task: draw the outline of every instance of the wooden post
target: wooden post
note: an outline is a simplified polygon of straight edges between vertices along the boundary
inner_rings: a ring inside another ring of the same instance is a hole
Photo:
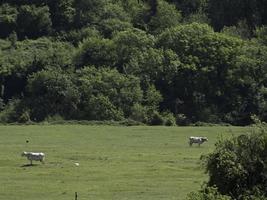
[[[78,195],[76,191],[75,194],[75,200],[78,200]]]

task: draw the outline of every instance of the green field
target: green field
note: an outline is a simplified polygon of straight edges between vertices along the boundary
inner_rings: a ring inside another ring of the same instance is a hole
[[[133,200],[184,199],[187,193],[199,189],[203,181],[207,180],[207,176],[201,167],[199,160],[200,156],[213,150],[215,141],[221,136],[226,137],[246,132],[249,128],[235,127],[146,127],[142,126],[136,127],[68,125],[40,126],[0,126],[0,200],[61,200],[74,199],[74,193],[78,192],[80,200],[115,199],[113,200],[129,199]],[[29,163],[26,158],[19,155],[24,151],[40,151],[46,153],[46,164],[35,162],[34,166],[23,166]],[[200,147],[195,146],[189,147],[187,138],[191,136],[207,136],[210,140]],[[75,166],[76,161],[81,166]]]

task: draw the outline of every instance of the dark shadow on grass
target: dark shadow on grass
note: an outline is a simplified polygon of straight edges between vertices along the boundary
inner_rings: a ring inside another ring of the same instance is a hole
[[[25,164],[20,167],[33,167],[38,165],[36,164]]]

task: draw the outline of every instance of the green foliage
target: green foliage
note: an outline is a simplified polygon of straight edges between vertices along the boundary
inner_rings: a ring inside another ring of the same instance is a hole
[[[116,107],[110,100],[107,96],[104,96],[100,94],[101,95],[91,96],[88,101],[83,103],[84,110],[83,111],[84,115],[83,118],[85,117],[86,119],[93,120],[113,120],[118,121],[123,119],[124,115],[123,111],[119,108]]]
[[[259,0],[244,1],[240,0],[229,1],[227,0],[210,0],[207,7],[208,7],[207,11],[209,16],[211,19],[212,24],[215,29],[215,30],[219,30],[223,28],[225,26],[229,26],[236,25],[240,20],[244,20],[248,23],[250,33],[252,33],[252,30],[259,24],[266,24],[266,11],[267,5],[265,1]]]
[[[0,5],[0,26],[1,28],[0,33],[0,37],[7,37],[11,32],[15,30],[16,26],[16,23],[18,12],[17,8],[4,3],[5,4]]]
[[[250,199],[249,196],[266,196],[266,183],[267,185],[266,172],[267,167],[266,164],[267,138],[266,127],[260,125],[252,130],[250,135],[245,134],[225,140],[218,141],[215,145],[215,150],[206,157],[206,169],[210,177],[208,183],[209,186],[216,186],[220,193],[229,195],[236,199]]]
[[[149,48],[142,51],[139,51],[133,52],[133,54],[128,62],[129,63],[125,63],[124,68],[124,72],[128,74],[132,74],[136,76],[140,77],[141,80],[144,86],[156,82],[156,80],[160,79],[163,74],[164,66],[163,67],[164,57],[163,52],[164,51],[153,48]]]
[[[133,28],[132,24],[126,21],[123,21],[119,19],[114,18],[116,19],[110,18],[112,19],[106,19],[102,21],[101,20],[101,24],[99,28],[99,29],[104,36],[108,38],[112,38],[112,36],[118,32],[125,31]]]
[[[103,66],[114,66],[118,59],[117,58],[116,51],[116,47],[113,41],[108,39],[96,38],[91,37],[85,40],[80,44],[77,52],[75,58],[75,62],[76,66],[81,67],[88,65]]]
[[[131,20],[129,15],[123,8],[123,7],[118,4],[109,2],[110,3],[105,4],[104,6],[104,10],[102,16],[101,16],[103,20],[110,19],[117,19],[121,21],[128,22]]]
[[[80,28],[84,26],[92,25],[97,24],[100,20],[101,16],[103,13],[105,1],[103,0],[74,0],[74,10],[75,8],[74,23],[75,27]]]
[[[142,104],[134,104],[131,110],[130,120],[131,119],[132,119],[136,121],[144,123],[148,123],[148,108],[145,108],[147,107],[140,105]]]
[[[258,27],[255,32],[257,40],[262,44],[266,46],[267,46],[267,26],[261,26],[263,27]]]
[[[222,30],[222,32],[231,36],[237,37],[241,38],[246,39],[250,38],[251,32],[250,33],[249,28],[246,22],[247,21],[239,21],[236,26],[231,26],[227,27],[225,26]]]
[[[208,1],[206,0],[168,0],[169,2],[173,2],[179,10],[181,10],[185,18],[189,16],[189,15],[193,13],[197,13],[198,11],[203,10],[206,8],[207,4]]]
[[[25,87],[27,83],[27,76],[37,71],[45,69],[58,69],[71,70],[72,66],[72,57],[73,47],[67,43],[55,42],[48,39],[42,38],[44,39],[32,40],[25,40],[21,42],[15,42],[15,48],[9,43],[2,51],[3,56],[0,60],[0,76],[1,74],[0,82],[3,88],[2,91],[4,100],[7,101],[13,97],[17,97],[23,95],[25,92]]]
[[[83,112],[83,110],[92,111],[97,108],[98,109],[95,113],[90,115],[87,119],[98,120],[99,116],[97,115],[106,112],[110,112],[112,113],[107,115],[107,119],[102,116],[101,120],[107,120],[112,119],[111,114],[114,113],[116,114],[116,120],[120,120],[122,116],[129,116],[133,105],[141,103],[142,99],[142,91],[140,87],[140,83],[139,79],[133,76],[128,76],[121,74],[115,69],[103,68],[97,69],[94,67],[86,67],[76,73],[78,73],[78,84],[80,89],[81,97],[81,105],[80,109],[83,115],[87,116],[87,112]],[[100,102],[99,105],[94,105],[98,102],[98,98]],[[92,102],[93,104],[94,106],[90,106]],[[88,104],[90,108],[87,108]]]
[[[145,34],[147,33],[143,31],[138,29],[131,29],[129,30],[123,31],[118,33],[114,36],[113,40],[116,46],[116,52],[119,59],[118,62],[118,66],[122,71],[126,64],[130,62],[130,60],[138,54],[154,46],[155,40],[153,36],[151,35]],[[127,72],[128,71],[124,72],[127,73]]]
[[[187,119],[186,115],[185,115],[181,113],[179,113],[178,115],[177,113],[176,120],[176,124],[182,126],[188,125],[189,123],[188,119]]]
[[[2,106],[1,104],[0,121],[2,123],[8,123],[13,122],[18,120],[18,117],[17,108],[20,103],[21,102],[17,99],[13,99],[11,100],[10,100],[8,104],[4,106],[3,107],[3,103],[1,101]]]
[[[160,102],[163,100],[162,97],[161,93],[158,91],[154,85],[149,85],[147,89],[145,90],[144,99],[144,104],[154,109],[155,111],[158,107]]]
[[[19,8],[19,12],[17,16],[17,21],[18,31],[17,31],[20,38],[24,38],[25,36],[31,38],[36,38],[41,36],[48,35],[51,31],[52,26],[52,22],[50,16],[49,7],[47,6],[37,7],[34,5],[24,5]]]
[[[50,10],[52,23],[53,23],[53,28],[57,30],[67,30],[71,28],[69,27],[72,27],[74,22],[74,18],[76,11],[74,5],[75,0],[48,0],[48,5]]]
[[[174,59],[176,54],[179,59],[177,65],[176,72],[169,83],[161,90],[174,94],[169,101],[177,101],[177,106],[173,109],[178,113],[182,112],[188,116],[199,119],[206,113],[215,114],[226,111],[226,106],[223,106],[224,99],[227,98],[227,90],[230,89],[223,86],[228,82],[228,74],[232,72],[233,69],[236,69],[236,62],[242,46],[242,41],[238,39],[221,34],[215,33],[209,26],[196,23],[192,23],[194,24],[182,25],[166,30],[158,37],[157,46],[161,47],[169,51]],[[215,116],[208,116],[204,119],[201,119],[208,122],[220,121],[220,118]],[[187,107],[186,111],[183,110],[184,106]],[[228,87],[232,87],[230,81]],[[221,111],[216,108],[224,108]]]
[[[16,42],[16,47],[15,49],[10,46],[6,48],[2,51],[3,55],[3,59],[1,65],[2,69],[1,74],[5,74],[20,73],[29,71],[30,73],[37,70],[41,70],[44,68],[61,68],[63,69],[67,67],[71,67],[73,54],[73,49],[71,45],[67,43],[59,42],[52,41],[46,38],[35,40],[25,40],[21,42]]]
[[[80,119],[96,118],[98,114],[86,115],[82,111],[85,101],[88,108],[93,106],[98,100],[102,102],[102,108],[107,107],[113,111],[100,118],[110,118],[113,114],[116,119],[131,117],[142,122],[149,123],[153,117],[165,118],[159,114],[168,109],[177,119],[177,124],[200,123],[204,124],[217,123],[229,123],[239,125],[243,125],[251,123],[250,115],[255,114],[262,120],[267,121],[267,78],[266,68],[267,64],[266,30],[267,20],[267,2],[262,0],[241,1],[237,0],[85,0],[1,0],[0,8],[0,96],[7,105],[10,99],[18,99],[23,102],[18,115],[24,114],[21,121],[27,121],[32,112],[25,102],[29,102],[31,97],[26,89],[30,77],[42,71],[64,72],[82,94],[86,94],[79,70],[87,66],[94,66],[100,77],[110,77],[101,83],[112,87],[94,88],[97,81],[93,76],[87,75],[82,78],[93,84],[94,92],[90,90],[91,86],[87,85],[89,92],[85,99],[78,99],[84,103],[79,103],[77,113],[59,113],[63,118]],[[132,91],[133,87],[114,83],[116,78],[132,84],[136,84],[137,92]],[[119,88],[128,88],[133,95],[125,94]],[[97,70],[104,67],[117,70],[101,72]],[[116,91],[116,100],[111,96],[112,92],[106,92],[107,88],[112,91]],[[55,114],[44,114],[39,120]],[[100,107],[95,113],[101,114]],[[118,102],[122,99],[125,104]],[[136,101],[132,100],[135,95]]]
[[[259,116],[261,120],[266,120],[266,82],[266,67],[267,61],[266,59],[267,51],[266,47],[250,42],[243,45],[243,52],[238,58],[237,63],[237,67],[233,69],[229,75],[229,83],[232,87],[231,89],[236,95],[232,98],[228,98],[231,99],[231,104],[235,106],[235,112],[228,114],[233,118],[232,121],[238,121],[243,119],[245,121],[250,122],[249,118],[251,114],[255,114]]]
[[[150,115],[149,124],[152,125],[164,125],[164,117],[157,111],[152,111],[152,113]]]
[[[159,33],[163,31],[164,29],[172,27],[178,25],[180,22],[182,17],[181,16],[180,12],[177,10],[176,10],[175,6],[168,3],[164,1],[159,1],[158,3],[156,15],[152,16],[148,24],[149,30],[150,28],[150,32],[155,33]]]
[[[189,193],[186,199],[187,200],[231,200],[233,199],[229,196],[220,194],[217,189],[218,188],[210,187],[205,187],[207,188],[203,188],[201,191],[195,192],[193,192]]]
[[[188,17],[184,18],[184,22],[189,23],[195,23],[193,22],[205,24],[210,24],[210,20],[207,15],[203,10],[201,10],[195,13],[190,14]]]
[[[76,47],[85,40],[92,37],[93,38],[101,38],[101,36],[98,30],[94,28],[90,27],[86,27],[78,30],[72,30],[68,32],[60,32],[58,36],[56,37],[60,40],[69,42],[75,46]]]
[[[27,103],[31,111],[31,118],[35,121],[41,121],[50,116],[58,114],[62,116],[67,119],[73,117],[77,112],[77,106],[80,100],[80,95],[77,88],[72,81],[70,76],[62,71],[44,70],[39,72],[35,73],[29,77],[28,83],[27,90],[29,94],[28,97],[29,99]]]
[[[176,124],[176,119],[173,114],[174,113],[172,113],[168,111],[164,112],[163,111],[162,115],[164,119],[164,125],[169,126],[175,126]]]

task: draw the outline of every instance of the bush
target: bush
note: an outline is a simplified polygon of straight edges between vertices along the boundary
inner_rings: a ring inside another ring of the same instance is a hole
[[[20,123],[29,123],[31,122],[30,115],[30,111],[25,104],[25,102],[19,99],[11,99],[3,108],[3,109],[0,113],[0,123],[15,123],[13,122]],[[0,103],[1,105],[1,101]]]
[[[90,120],[110,120],[119,121],[124,119],[124,115],[122,110],[114,105],[107,96],[102,95],[98,95],[96,96],[92,96],[85,106],[84,107],[84,114],[83,118]]]
[[[24,5],[19,8],[19,12],[17,18],[18,33],[21,39],[22,38],[26,37],[35,38],[46,35],[50,33],[52,29],[52,22],[50,16],[49,7],[47,6],[36,7],[35,5]]]
[[[147,109],[143,106],[139,104],[134,104],[134,106],[132,108],[131,112],[130,119],[140,122],[145,123],[149,122],[148,121]]]
[[[164,119],[162,115],[157,111],[154,111],[152,114],[149,124],[152,125],[163,125],[164,123]]]
[[[217,189],[218,188],[212,187],[207,187],[203,189],[202,190],[197,192],[193,192],[189,193],[186,200],[231,200],[231,197],[224,195],[220,194]]]
[[[267,181],[267,132],[266,125],[262,124],[258,124],[252,131],[251,134],[244,134],[225,140],[221,140],[216,143],[214,151],[204,158],[206,162],[206,169],[209,175],[208,186],[216,186],[221,194],[226,194],[235,199],[248,199],[247,196],[255,197],[257,199],[261,196],[267,197],[267,193],[266,189]]]
[[[185,117],[187,116],[181,113],[179,114],[177,114],[176,119],[176,124],[182,126],[184,126],[189,125],[189,121],[187,117]]]
[[[25,110],[25,112],[24,110],[18,118],[18,122],[21,123],[27,123],[31,122],[30,116],[30,112],[27,110]]]
[[[74,83],[70,74],[67,74],[60,70],[59,71],[50,69],[52,70],[43,70],[33,74],[28,79],[28,83],[27,87],[29,99],[28,105],[31,110],[31,118],[35,121],[42,121],[49,116],[53,116],[58,114],[62,116],[67,119],[72,118],[77,111],[77,106],[80,100],[80,95],[78,89]]]
[[[169,126],[175,126],[176,124],[176,120],[173,114],[174,113],[172,113],[168,111],[167,112],[163,112],[162,115],[164,119],[164,125]]]
[[[61,115],[57,114],[51,116],[50,115],[46,117],[44,121],[49,122],[47,123],[54,122],[64,121],[64,119]]]

